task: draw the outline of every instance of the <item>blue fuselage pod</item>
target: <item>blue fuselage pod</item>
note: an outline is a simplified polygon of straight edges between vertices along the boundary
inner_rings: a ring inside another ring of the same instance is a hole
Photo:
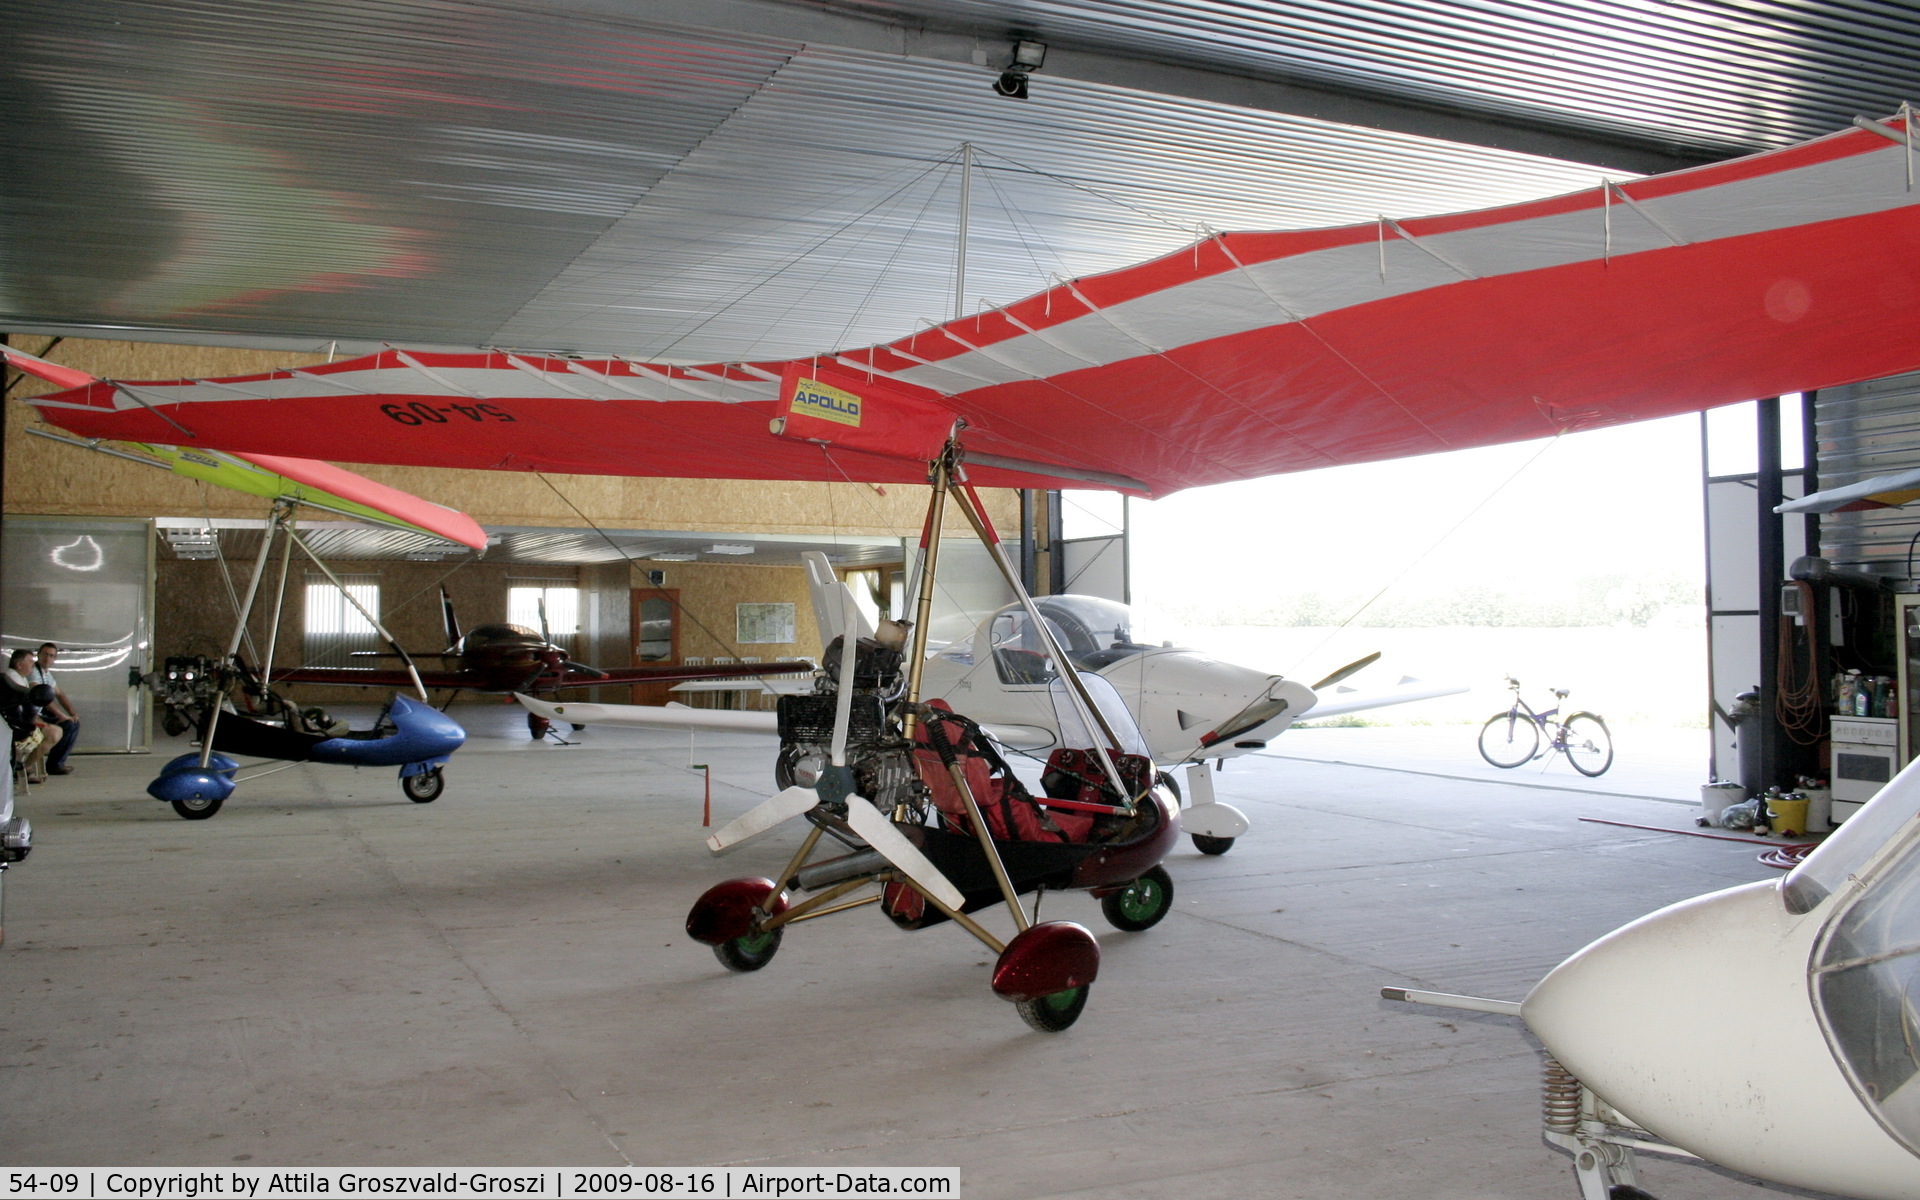
[[[425,703],[402,696],[394,696],[388,713],[396,731],[386,737],[374,738],[355,736],[329,738],[312,745],[310,761],[366,766],[389,766],[444,758],[462,746],[465,739],[464,729],[448,716]]]

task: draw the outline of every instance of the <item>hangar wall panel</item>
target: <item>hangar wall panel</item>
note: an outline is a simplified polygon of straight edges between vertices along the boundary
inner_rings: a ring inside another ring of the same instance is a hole
[[[0,642],[9,651],[53,641],[62,649],[54,674],[77,708],[82,732],[76,749],[125,752],[145,749],[150,741],[144,689],[130,685],[130,676],[149,669],[153,623],[153,552],[151,527],[146,521],[8,517],[0,543],[0,613],[4,613]]]
[[[1878,475],[1920,467],[1920,373],[1820,391],[1817,398],[1818,477],[1821,488],[1841,487]],[[1904,579],[1915,574],[1908,564],[1909,547],[1920,528],[1920,505],[1827,515],[1819,519],[1822,554],[1838,566]]]

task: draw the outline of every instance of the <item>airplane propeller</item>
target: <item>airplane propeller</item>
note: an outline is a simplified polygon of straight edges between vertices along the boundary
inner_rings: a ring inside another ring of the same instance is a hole
[[[1318,692],[1342,681],[1375,662],[1382,656],[1380,651],[1376,651],[1337,670],[1311,686],[1313,691]]]
[[[461,645],[462,635],[450,594],[443,584],[440,588],[440,596],[446,644],[449,649],[457,648]]]
[[[706,841],[714,853],[744,841],[791,818],[820,808],[823,815],[842,817],[846,826],[923,892],[954,911],[966,903],[960,890],[882,813],[857,792],[855,780],[846,763],[861,617],[843,583],[838,595],[842,650],[830,761],[813,787],[792,786],[783,790],[717,830]]]

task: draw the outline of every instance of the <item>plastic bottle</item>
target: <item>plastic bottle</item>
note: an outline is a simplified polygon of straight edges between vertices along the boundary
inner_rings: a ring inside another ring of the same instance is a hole
[[[1853,715],[1859,686],[1859,673],[1855,670],[1848,670],[1842,677],[1837,689],[1835,711],[1842,715]]]

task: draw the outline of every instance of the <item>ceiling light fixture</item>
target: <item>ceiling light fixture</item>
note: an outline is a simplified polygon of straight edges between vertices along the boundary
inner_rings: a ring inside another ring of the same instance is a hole
[[[755,547],[751,545],[722,543],[709,545],[706,551],[711,554],[728,555],[747,555],[755,553]]]

